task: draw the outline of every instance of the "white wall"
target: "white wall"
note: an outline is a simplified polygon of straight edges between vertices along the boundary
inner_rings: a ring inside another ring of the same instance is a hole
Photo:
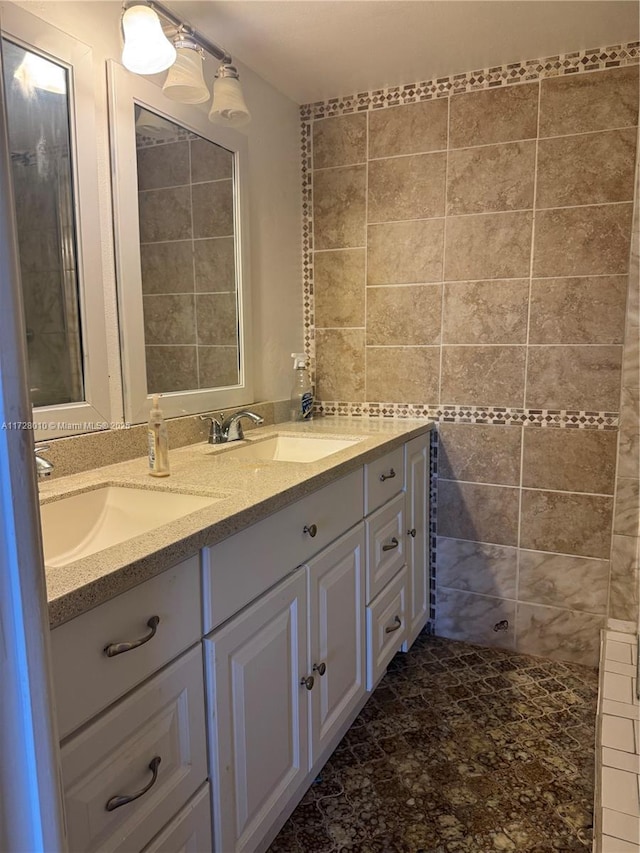
[[[256,401],[288,398],[290,392],[291,352],[302,349],[301,224],[301,198],[298,106],[249,69],[239,65],[243,89],[253,120],[245,130],[249,141],[250,195],[250,222],[255,392]],[[120,19],[122,4],[117,0],[103,2],[65,2],[29,0],[16,4],[90,46],[93,50],[97,120],[96,156],[98,164],[103,276],[112,412],[122,414],[122,392],[119,349],[112,217],[106,76],[106,59],[120,59]],[[208,78],[213,78],[215,62],[209,60],[206,64]],[[233,44],[224,44],[225,49],[233,54]]]

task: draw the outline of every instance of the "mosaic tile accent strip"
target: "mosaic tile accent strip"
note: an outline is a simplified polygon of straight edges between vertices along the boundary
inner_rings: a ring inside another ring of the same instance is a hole
[[[594,669],[434,638],[423,632],[409,653],[396,655],[382,681],[269,849],[269,853],[483,853],[500,850],[521,853],[585,852],[591,850],[594,782],[594,736],[598,673]]]
[[[317,413],[326,416],[343,416],[381,418],[424,418],[439,423],[485,424],[525,426],[549,428],[617,430],[619,426],[619,413],[563,410],[543,410],[490,407],[456,406],[438,406],[429,404],[371,403],[357,403],[316,401],[314,409]]]
[[[461,93],[505,86],[559,76],[602,70],[639,63],[640,41],[586,50],[487,68],[415,83],[358,93],[301,106],[301,119],[316,119],[407,104]]]

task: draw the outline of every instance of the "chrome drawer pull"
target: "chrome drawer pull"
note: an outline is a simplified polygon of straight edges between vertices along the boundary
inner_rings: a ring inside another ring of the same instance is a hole
[[[382,546],[382,551],[386,551],[393,550],[399,546],[399,542],[397,538],[396,537],[392,537],[391,542],[391,544],[385,545]]]
[[[412,528],[407,531],[408,535],[412,537],[413,538],[415,538],[417,534],[416,528]]]
[[[131,795],[123,795],[115,796],[109,799],[105,807],[107,811],[112,811],[139,798],[149,791],[156,782],[158,775],[158,769],[161,762],[161,757],[156,755],[148,765],[148,769],[152,771],[152,779],[146,786],[136,793]]]
[[[387,479],[391,479],[396,477],[396,473],[394,469],[392,467],[387,475],[383,473],[379,475],[379,480],[382,482],[386,481]]]
[[[385,627],[385,633],[392,633],[398,630],[402,626],[402,622],[400,618],[396,614],[393,627]]]
[[[313,669],[313,671],[318,673],[322,678],[326,672],[326,663],[324,662],[319,663],[321,664],[314,664]]]
[[[149,641],[155,636],[160,619],[158,615],[153,615],[146,623],[151,630],[149,634],[137,640],[130,642],[115,643],[109,644],[104,648],[104,652],[108,657],[112,657],[139,647]]]
[[[305,687],[308,691],[312,690],[315,681],[314,676],[311,675],[307,677],[303,676],[300,681],[300,685]]]
[[[317,528],[316,524],[313,524],[309,525],[305,525],[303,529],[303,533],[308,533],[312,538],[316,536],[317,532]]]

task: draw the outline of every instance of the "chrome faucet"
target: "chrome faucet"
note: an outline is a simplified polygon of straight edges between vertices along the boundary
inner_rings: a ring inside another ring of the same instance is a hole
[[[248,410],[241,410],[232,414],[226,418],[220,413],[219,419],[215,416],[201,416],[201,420],[208,420],[211,424],[207,443],[214,444],[226,443],[232,441],[243,440],[244,436],[241,421],[244,417],[248,418],[258,425],[263,423],[264,419],[260,416]]]
[[[34,448],[36,463],[36,470],[38,479],[48,478],[52,473],[54,469],[53,463],[40,455],[43,451],[47,451],[49,449],[48,445],[41,445]]]

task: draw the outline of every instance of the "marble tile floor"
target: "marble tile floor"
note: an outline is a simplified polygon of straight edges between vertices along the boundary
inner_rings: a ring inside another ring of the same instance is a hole
[[[422,635],[408,655],[397,655],[384,678],[267,853],[471,853],[512,850],[521,853],[567,853],[592,849],[595,721],[598,681],[595,669]]]

